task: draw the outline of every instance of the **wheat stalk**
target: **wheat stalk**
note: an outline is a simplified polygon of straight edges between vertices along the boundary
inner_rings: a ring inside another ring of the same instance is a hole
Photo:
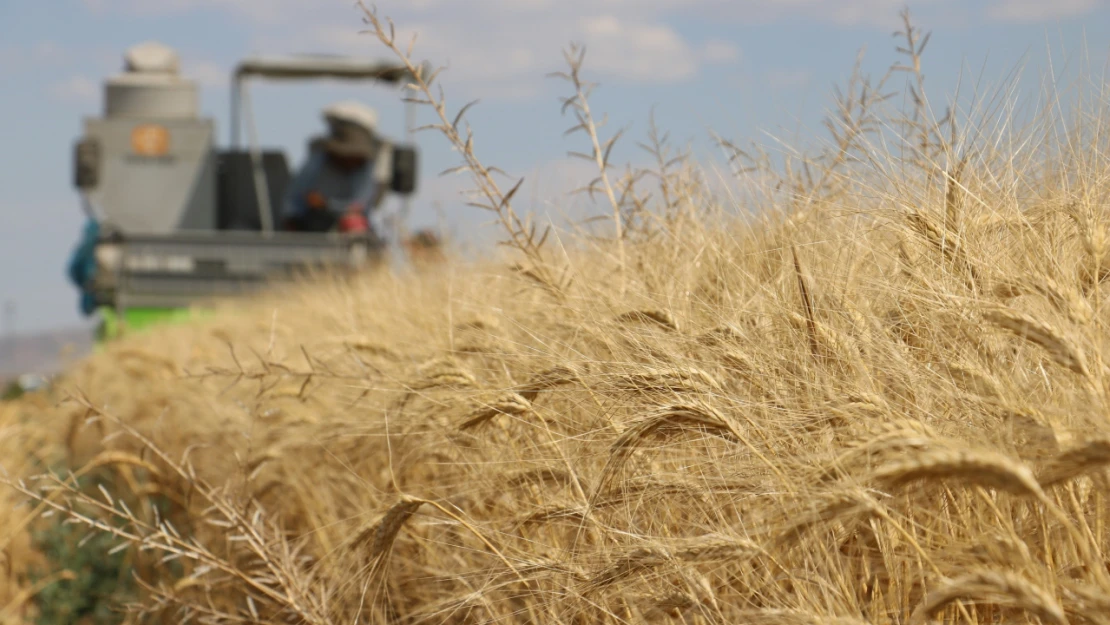
[[[1084,355],[1080,347],[1067,339],[1051,327],[1023,313],[1006,309],[987,310],[983,315],[985,319],[1021,338],[1040,347],[1058,364],[1086,378],[1090,378],[1091,374],[1086,364]]]
[[[939,449],[914,455],[910,459],[890,462],[871,473],[869,479],[880,484],[885,488],[894,488],[913,482],[927,480],[943,480],[947,479],[994,488],[1018,495],[1032,496],[1042,500],[1046,497],[1040,485],[1028,467],[1004,455],[984,450],[959,450]]]
[[[1050,459],[1045,466],[1038,474],[1037,478],[1042,487],[1047,488],[1075,478],[1092,471],[1098,470],[1110,463],[1110,439],[1104,439],[1090,441],[1065,451]]]
[[[477,410],[467,417],[459,426],[459,430],[467,430],[478,426],[499,415],[505,415],[520,416],[528,413],[533,409],[530,401],[516,392],[508,392],[503,394],[490,404]]]
[[[673,405],[661,408],[630,427],[612,444],[609,458],[602,472],[600,484],[608,484],[634,451],[650,437],[674,435],[680,433],[703,431],[737,444],[744,440],[737,425],[721,413],[708,406],[700,405]]]
[[[645,323],[657,325],[669,331],[678,331],[678,325],[674,318],[668,311],[662,310],[638,310],[627,312],[617,316],[614,320],[620,323]]]
[[[925,623],[927,618],[955,601],[969,599],[1007,605],[1030,612],[1046,622],[1062,625],[1067,625],[1068,621],[1062,608],[1050,593],[1016,574],[1008,571],[976,571],[948,581],[944,585],[930,593],[911,615],[910,623]]]
[[[515,388],[515,393],[529,402],[534,401],[541,391],[572,383],[582,383],[581,375],[577,368],[565,365],[558,365],[535,375],[527,382]]]
[[[620,376],[609,384],[614,390],[644,394],[694,392],[706,390],[718,390],[722,387],[715,378],[705,371],[691,367],[666,370],[647,370]]]

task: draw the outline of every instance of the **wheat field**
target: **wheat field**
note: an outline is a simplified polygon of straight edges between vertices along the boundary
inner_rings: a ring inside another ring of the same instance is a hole
[[[709,171],[654,147],[661,169],[638,179],[610,166],[571,51],[567,55],[574,106],[599,168],[598,191],[612,210],[608,240],[535,233],[469,148],[468,132],[424,89],[505,229],[509,259],[439,265],[409,274],[381,270],[351,278],[323,275],[247,302],[228,303],[210,320],[124,339],[72,368],[49,392],[0,406],[0,455],[8,483],[0,513],[5,580],[0,587],[0,616],[14,624],[34,619],[36,593],[73,571],[31,584],[22,574],[46,557],[31,544],[30,528],[66,518],[121,545],[140,585],[127,622],[342,624],[346,623],[704,623],[1110,623],[1110,513],[1106,279],[1109,275],[1107,100],[1100,85],[1068,111],[1049,106],[1022,127],[989,106],[942,118],[922,104],[905,107],[856,73],[836,104],[825,149],[782,162],[722,140],[744,166],[722,194]],[[919,67],[921,38],[907,18],[908,65]],[[381,41],[405,58],[385,22],[366,12]],[[79,487],[69,471],[102,477]]]

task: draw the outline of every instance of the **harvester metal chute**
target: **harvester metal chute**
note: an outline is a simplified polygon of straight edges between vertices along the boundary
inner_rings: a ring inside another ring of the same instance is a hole
[[[84,133],[74,150],[74,181],[90,220],[84,255],[76,253],[70,276],[83,291],[83,311],[124,319],[152,319],[219,297],[244,294],[297,273],[302,268],[325,265],[334,269],[359,269],[382,258],[385,243],[378,234],[342,234],[338,232],[287,232],[280,229],[281,204],[292,175],[284,151],[259,147],[248,110],[246,122],[250,146],[239,147],[245,109],[249,109],[248,79],[289,80],[332,79],[369,81],[397,87],[413,78],[405,66],[333,56],[298,56],[248,59],[240,63],[231,77],[232,110],[230,144],[225,150],[217,146],[214,120],[200,116],[197,83],[179,75],[177,54],[161,45],[150,43],[134,47],[126,55],[125,71],[105,83],[103,116],[84,120]],[[417,150],[411,143],[413,116],[411,102],[406,109],[406,145],[384,141],[381,154],[393,167],[389,191],[407,201],[417,188]]]

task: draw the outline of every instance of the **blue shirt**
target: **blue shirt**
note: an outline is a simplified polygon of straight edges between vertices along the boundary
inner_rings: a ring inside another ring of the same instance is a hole
[[[313,150],[300,170],[291,182],[285,201],[284,212],[286,216],[298,216],[304,214],[308,209],[306,201],[308,192],[318,191],[325,197],[328,210],[335,213],[345,213],[350,203],[359,203],[363,208],[363,212],[367,213],[373,208],[369,204],[380,185],[386,184],[387,180],[383,174],[382,159],[368,160],[364,166],[351,172],[341,171],[329,165],[325,152],[321,150]]]
[[[79,307],[84,316],[91,316],[95,311],[97,303],[94,294],[88,290],[96,273],[97,265],[95,254],[95,248],[100,232],[100,224],[94,219],[90,218],[86,223],[81,239],[73,252],[67,265],[67,273],[70,280],[79,290]]]

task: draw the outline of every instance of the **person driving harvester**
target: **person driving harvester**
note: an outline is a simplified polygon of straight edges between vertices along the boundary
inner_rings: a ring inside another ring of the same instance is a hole
[[[389,186],[391,175],[390,151],[376,133],[378,117],[375,111],[359,103],[350,101],[333,104],[322,112],[329,129],[329,135],[311,140],[306,160],[292,181],[286,197],[284,227],[288,230],[323,232],[337,229],[342,232],[375,234],[369,219],[378,209]]]

